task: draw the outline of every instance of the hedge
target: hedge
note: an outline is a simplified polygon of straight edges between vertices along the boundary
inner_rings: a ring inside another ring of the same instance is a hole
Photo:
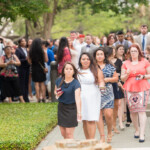
[[[29,103],[23,104],[19,103],[17,104],[0,104],[0,150],[31,150],[35,148],[37,144],[41,141],[43,137],[45,137],[50,130],[57,124],[57,103],[44,103],[46,104],[40,103]]]

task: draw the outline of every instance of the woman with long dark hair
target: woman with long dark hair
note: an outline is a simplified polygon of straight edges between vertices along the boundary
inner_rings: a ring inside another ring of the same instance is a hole
[[[103,75],[102,71],[99,69],[93,61],[92,57],[89,53],[85,52],[83,53],[82,53],[79,59],[79,72],[80,72],[79,76],[79,80],[81,85],[81,90],[82,110],[82,116],[83,126],[84,132],[86,139],[94,139],[96,130],[96,125],[95,123],[99,121],[100,110],[101,102],[101,93],[99,88],[104,88],[104,84]]]
[[[58,107],[58,124],[60,128],[61,133],[65,140],[66,139],[73,139],[73,135],[75,127],[78,125],[78,121],[82,120],[81,119],[81,106],[80,89],[80,84],[77,78],[78,71],[77,70],[73,64],[69,62],[66,62],[62,70],[61,77],[60,77],[56,80],[55,93],[56,97],[57,97],[59,102]]]
[[[120,132],[117,129],[116,124],[116,120],[118,115],[119,115],[119,126],[121,130],[124,130],[124,126],[122,122],[122,113],[120,114],[118,114],[119,106],[119,103],[121,106],[121,102],[119,102],[123,99],[124,95],[122,89],[121,90],[122,85],[120,81],[122,80],[118,80],[118,82],[112,83],[114,94],[114,100],[115,98],[114,103],[113,118],[113,128],[114,132],[118,134]],[[108,54],[107,56],[109,60],[114,66],[116,68],[116,72],[117,72],[119,78],[121,75],[121,71],[122,61],[114,56],[116,55],[115,51],[115,48],[113,47],[108,47]],[[121,117],[121,121],[120,119]]]
[[[31,46],[29,53],[29,58],[31,62],[32,70],[32,79],[35,84],[36,96],[36,97],[39,103],[40,101],[45,102],[45,95],[46,91],[44,82],[46,79],[46,72],[45,65],[44,63],[48,61],[47,55],[47,51],[44,51],[42,48],[42,43],[41,39],[37,38],[38,39],[34,39]],[[42,99],[40,99],[40,91],[42,94]]]
[[[101,98],[101,109],[99,121],[97,125],[100,133],[100,142],[105,142],[104,128],[103,117],[102,113],[104,113],[104,114],[106,121],[108,134],[107,137],[107,142],[109,142],[110,143],[112,139],[112,134],[113,116],[114,100],[114,96],[112,84],[113,82],[117,82],[118,80],[118,75],[117,75],[115,67],[110,63],[107,57],[107,51],[103,47],[99,47],[94,53],[93,56],[97,63],[98,67],[102,70],[104,76],[105,88],[106,86],[105,92],[102,93]]]
[[[60,40],[59,45],[57,52],[57,57],[58,69],[58,73],[61,74],[63,66],[64,66],[65,62],[71,62],[71,54],[69,48],[68,39],[66,37],[62,37]]]

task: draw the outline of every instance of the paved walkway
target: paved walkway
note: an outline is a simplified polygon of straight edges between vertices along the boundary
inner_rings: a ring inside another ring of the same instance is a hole
[[[148,119],[146,129],[146,134],[145,139],[147,140],[143,143],[139,143],[138,140],[133,138],[134,134],[134,132],[133,125],[132,125],[124,130],[125,131],[120,131],[120,134],[114,134],[111,145],[112,145],[113,148],[115,148],[115,150],[150,150],[150,117],[148,117]],[[56,126],[41,142],[37,147],[36,150],[42,150],[43,147],[52,145],[58,140],[63,139],[60,133],[59,128],[60,127]],[[79,123],[79,125],[75,130],[75,139],[85,139],[82,126],[82,123]],[[99,139],[99,133],[97,129],[96,134],[96,139]],[[105,134],[106,132],[106,125],[105,127]]]

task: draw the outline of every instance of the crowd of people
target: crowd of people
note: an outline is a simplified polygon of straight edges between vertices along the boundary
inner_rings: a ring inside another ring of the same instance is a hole
[[[10,103],[11,103],[17,98],[23,103],[31,101],[34,94],[36,95],[37,102],[46,102],[46,97],[51,98],[51,92],[49,89],[51,67],[50,65],[52,61],[57,61],[58,77],[56,81],[55,90],[54,92],[59,102],[58,107],[58,123],[61,133],[64,138],[73,138],[73,134],[76,126],[78,125],[78,121],[83,121],[83,128],[86,139],[94,139],[97,126],[100,134],[100,142],[111,142],[113,134],[117,134],[121,133],[118,129],[116,121],[118,117],[119,128],[122,131],[132,123],[133,123],[135,130],[134,138],[139,138],[139,142],[145,142],[146,109],[149,97],[150,87],[148,80],[150,77],[150,36],[148,33],[148,26],[143,24],[140,28],[141,34],[135,35],[129,30],[125,35],[123,31],[119,31],[116,33],[111,33],[106,37],[105,35],[100,39],[89,34],[85,35],[74,31],[70,32],[70,36],[52,40],[53,39],[44,40],[37,38],[33,40],[31,38],[27,41],[23,38],[19,40],[17,45],[11,42],[4,42],[4,39],[0,38],[0,93],[0,100],[3,101],[7,97]],[[105,123],[107,126],[107,137],[105,140],[104,125]],[[124,126],[124,120],[127,120],[126,124]]]

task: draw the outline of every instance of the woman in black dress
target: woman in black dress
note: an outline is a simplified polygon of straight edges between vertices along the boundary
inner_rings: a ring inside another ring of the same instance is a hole
[[[42,43],[41,39],[37,39],[39,38],[35,39],[34,39],[31,46],[29,53],[29,60],[32,65],[31,64],[32,70],[32,79],[35,84],[36,96],[36,97],[39,103],[40,101],[45,102],[45,96],[46,90],[44,82],[46,79],[45,61],[46,62],[48,61],[47,52],[42,49]],[[42,95],[42,99],[40,99],[40,92]]]
[[[117,82],[112,84],[113,88],[114,95],[115,99],[114,104],[113,119],[113,128],[114,132],[118,134],[119,132],[116,127],[116,121],[118,114],[118,112],[119,104],[121,100],[124,96],[123,92],[121,88],[122,84],[121,86],[120,80]],[[119,79],[120,77],[121,71],[122,61],[119,59],[115,57],[115,48],[113,47],[108,47],[107,50],[108,48],[107,53],[108,51],[108,57],[112,64],[116,67],[116,71],[118,75]],[[119,126],[121,130],[125,130],[124,129],[123,123],[122,125],[119,121]]]
[[[124,116],[124,112],[127,112],[127,120],[126,127],[129,127],[132,121],[131,120],[130,116],[130,112],[128,108],[128,104],[127,106],[126,101],[124,98],[123,101],[122,100],[120,106],[121,106],[119,110],[120,114],[119,112],[118,115],[120,121],[118,122],[122,122],[122,118],[126,118]],[[116,48],[116,57],[122,61],[122,62],[125,61],[125,51],[123,45],[118,45]],[[123,85],[123,82],[122,83]]]

